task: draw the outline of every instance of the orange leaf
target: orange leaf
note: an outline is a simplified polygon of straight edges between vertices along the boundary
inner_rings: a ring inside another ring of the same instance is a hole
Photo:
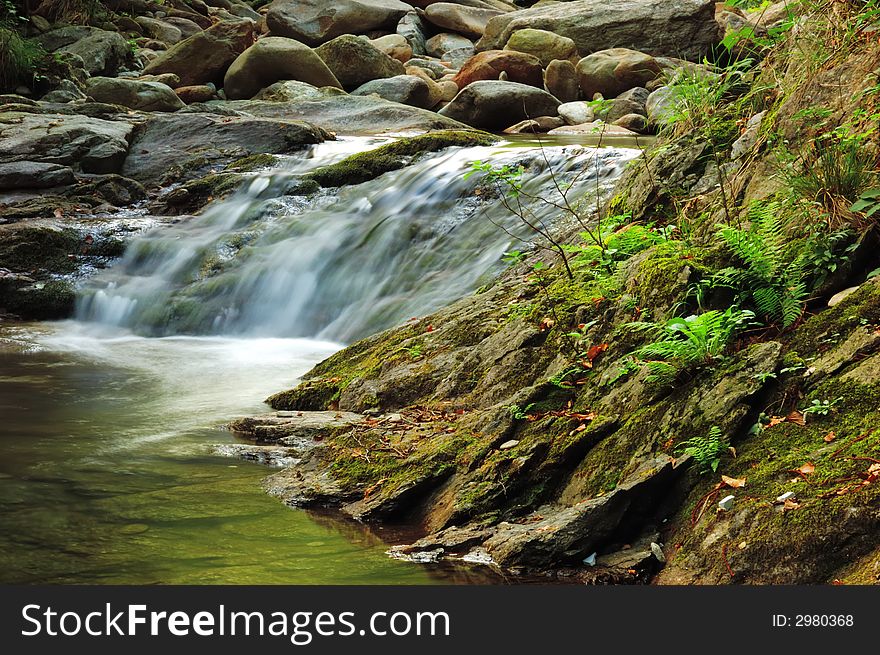
[[[800,411],[795,410],[786,416],[786,420],[790,422],[794,423],[800,426],[806,426],[806,421],[804,416]]]
[[[827,443],[831,443],[832,442],[836,439],[836,435],[834,431],[830,431],[829,433],[824,436],[823,441]]]
[[[721,478],[724,483],[733,488],[739,488],[744,487],[746,483],[746,479],[744,478],[741,479],[729,477],[725,475],[722,475]]]
[[[551,328],[555,325],[555,321],[548,317],[546,317],[541,320],[539,328],[543,331],[547,330]]]
[[[796,470],[803,475],[812,475],[815,471],[815,466],[812,462],[808,462],[803,465]]]
[[[587,352],[586,356],[587,360],[591,362],[594,360],[610,346],[606,342],[598,345],[592,346]]]
[[[63,212],[61,208],[56,208],[53,213],[56,218],[62,218],[63,214]]]
[[[786,417],[781,417],[775,416],[770,418],[770,420],[767,426],[769,428],[779,424],[786,421]]]
[[[789,511],[794,510],[800,507],[800,504],[790,499],[788,499],[784,502],[783,511]]]

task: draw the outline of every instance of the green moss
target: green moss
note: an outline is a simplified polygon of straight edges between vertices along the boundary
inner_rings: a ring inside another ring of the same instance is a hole
[[[234,161],[226,167],[226,171],[237,172],[251,172],[275,166],[279,160],[275,155],[263,153],[258,153]]]
[[[0,240],[0,266],[11,270],[24,272],[45,271],[52,273],[66,273],[74,271],[77,266],[73,256],[80,255],[86,246],[78,233],[71,229],[57,230],[41,227],[15,229],[5,233]]]
[[[53,280],[44,284],[40,283],[25,286],[0,278],[0,310],[8,312],[27,320],[51,320],[67,318],[73,314],[75,303],[75,292],[71,284],[62,280]]]
[[[496,142],[498,138],[484,132],[444,130],[409,138],[403,138],[370,151],[350,156],[340,162],[317,169],[308,176],[323,187],[335,187],[363,183],[390,171],[398,170],[414,162],[420,155],[456,146],[461,147],[483,145],[490,145]]]
[[[844,299],[841,303],[814,316],[796,330],[788,342],[789,350],[800,352],[804,355],[815,353],[818,346],[831,337],[843,339],[855,329],[863,325],[880,325],[880,278],[876,278],[862,285],[860,289]]]
[[[269,397],[266,401],[273,409],[280,410],[313,411],[320,411],[328,409],[333,402],[339,398],[341,380],[337,378],[316,378],[304,382],[297,387],[293,389],[277,393]]]

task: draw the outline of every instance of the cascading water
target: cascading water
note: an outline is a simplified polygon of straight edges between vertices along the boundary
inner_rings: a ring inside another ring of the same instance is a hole
[[[480,176],[465,177],[473,160],[524,165],[527,189],[552,198],[560,184],[571,198],[593,193],[611,183],[638,150],[505,144],[499,146],[450,149],[361,185],[326,190],[310,198],[282,195],[292,176],[378,143],[349,139],[317,146],[308,159],[296,159],[288,168],[258,175],[231,199],[213,204],[203,215],[159,228],[134,240],[121,262],[95,278],[83,294],[78,307],[79,320],[126,328],[148,336],[176,334],[221,334],[252,337],[315,337],[336,341],[350,341],[429,312],[476,289],[496,268],[503,253],[518,239],[531,239],[529,231],[494,194],[476,194]],[[539,219],[550,222],[556,209],[538,204]]]

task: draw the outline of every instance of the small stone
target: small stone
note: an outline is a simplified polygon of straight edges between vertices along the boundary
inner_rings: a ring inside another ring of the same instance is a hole
[[[583,559],[583,563],[586,565],[591,566],[591,567],[596,565],[597,553],[595,552]]]
[[[795,492],[789,491],[784,493],[777,497],[776,502],[780,503],[784,503],[788,500],[795,498]]]
[[[653,541],[650,545],[651,551],[656,559],[661,563],[666,563],[666,558],[661,545]]]
[[[721,500],[718,505],[719,509],[727,511],[733,507],[735,499],[734,495],[728,495]]]
[[[501,444],[499,447],[500,450],[508,450],[513,448],[519,444],[519,440],[510,440]]]
[[[833,307],[837,305],[841,302],[847,297],[853,293],[858,290],[859,286],[855,286],[843,290],[837,293],[830,298],[828,302],[828,307]]]

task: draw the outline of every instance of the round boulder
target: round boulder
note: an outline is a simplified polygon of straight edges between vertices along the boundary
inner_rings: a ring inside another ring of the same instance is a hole
[[[537,57],[546,68],[553,60],[566,60],[576,63],[579,59],[576,45],[572,39],[544,30],[528,28],[518,30],[512,34],[503,49],[527,53]]]
[[[312,46],[317,46],[344,34],[362,34],[369,31],[395,27],[399,20],[412,10],[411,6],[397,0],[276,0],[269,5],[266,17],[266,24],[273,35],[283,36],[295,39]]]
[[[499,50],[492,50],[476,54],[464,64],[454,79],[459,88],[463,88],[476,81],[485,80],[498,80],[502,73],[506,74],[507,80],[540,88],[544,86],[543,71],[540,61],[534,56],[520,52]]]
[[[491,80],[481,80],[472,83],[458,93],[452,101],[438,113],[476,128],[501,130],[509,126],[514,122],[544,116],[555,116],[560,103],[557,99],[545,91],[529,85],[509,81]]]
[[[402,63],[373,46],[369,40],[351,35],[343,35],[332,40],[313,51],[326,65],[345,90],[354,89],[369,81],[404,74],[405,70]],[[327,84],[314,84],[321,87]]]
[[[352,91],[352,95],[369,95],[374,94],[386,100],[417,107],[428,108],[432,106],[430,89],[427,82],[421,77],[413,75],[400,75],[388,78],[374,80],[364,84]]]
[[[121,78],[99,77],[93,77],[88,80],[85,92],[88,97],[97,102],[120,105],[133,109],[145,111],[175,111],[184,107],[184,103],[169,86],[160,83]]]
[[[228,99],[247,99],[252,97],[262,89],[280,80],[298,80],[317,87],[328,86],[340,87],[340,83],[321,58],[309,47],[295,40],[282,37],[265,37],[242,53],[230,66],[224,79],[224,90]]]
[[[576,101],[580,96],[580,87],[577,72],[574,64],[568,60],[552,60],[546,68],[544,76],[545,84],[546,89],[563,103]]]
[[[498,10],[467,6],[448,2],[440,2],[429,5],[424,11],[424,15],[428,22],[441,29],[462,34],[469,37],[478,38],[482,37],[489,20],[504,13]]]
[[[637,51],[623,48],[614,48],[597,52],[581,59],[577,66],[580,87],[584,97],[591,98],[598,92],[605,98],[612,98],[632,88],[642,86],[658,77],[662,71],[660,66],[654,57]]]

